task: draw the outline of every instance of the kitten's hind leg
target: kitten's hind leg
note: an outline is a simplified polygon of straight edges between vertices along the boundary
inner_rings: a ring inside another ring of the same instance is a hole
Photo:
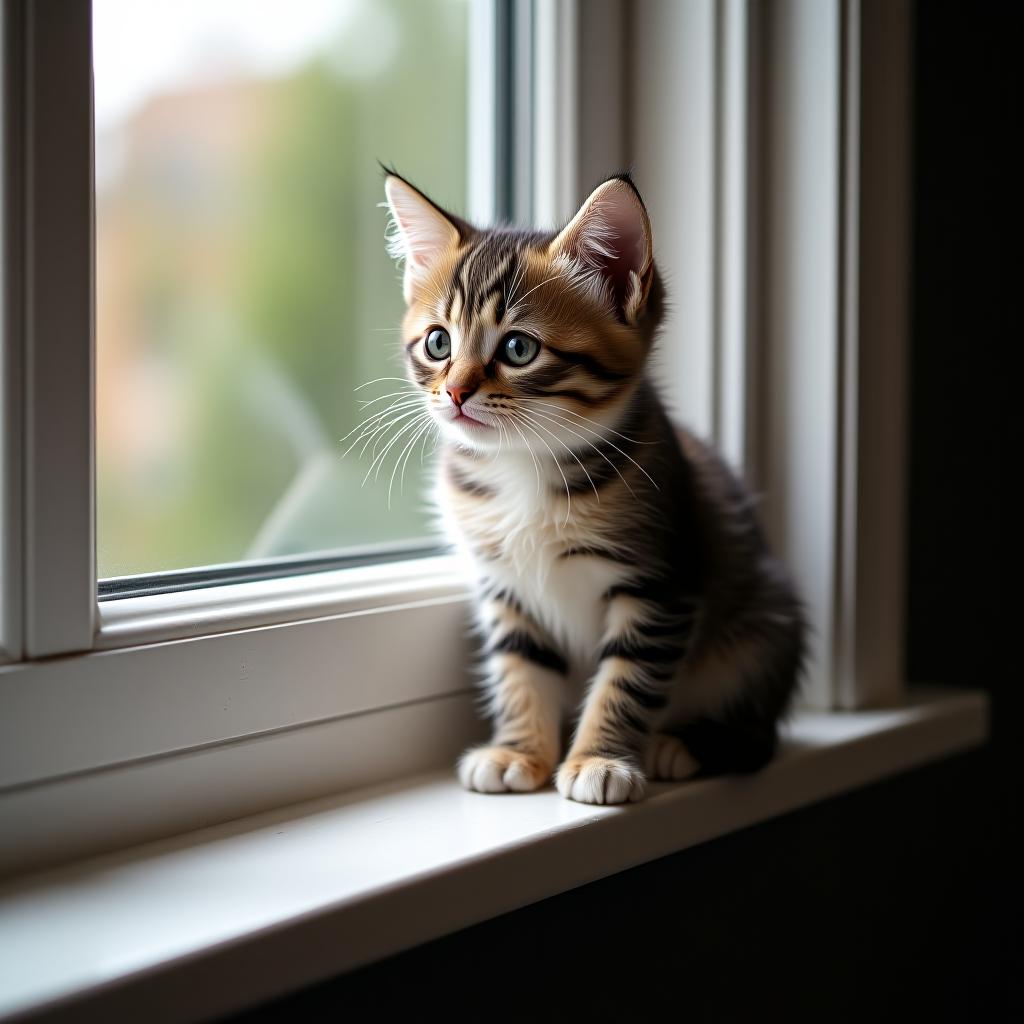
[[[764,767],[774,756],[777,745],[777,728],[774,720],[733,713],[717,717],[701,717],[680,727],[676,732],[685,748],[689,751],[703,773],[711,775],[755,772]]]
[[[680,739],[676,736],[664,733],[656,733],[651,739],[647,757],[647,772],[650,779],[669,781],[679,781],[692,777],[700,770],[700,765]]]
[[[789,617],[778,615],[764,618],[748,631],[757,639],[725,644],[691,666],[689,676],[681,681],[678,692],[683,704],[676,703],[662,728],[679,738],[704,775],[757,772],[774,757],[778,743],[778,724],[787,711],[796,688],[803,656],[803,626],[795,610]]]

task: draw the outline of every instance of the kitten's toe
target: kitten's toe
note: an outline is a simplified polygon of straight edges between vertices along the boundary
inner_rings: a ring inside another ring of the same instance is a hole
[[[562,796],[582,803],[601,804],[616,804],[643,799],[646,789],[646,780],[642,772],[629,762],[594,755],[568,758],[559,769],[556,780],[558,790]]]
[[[665,734],[657,734],[651,738],[651,744],[648,754],[648,770],[650,777],[658,780],[679,781],[693,776],[699,769],[699,765],[684,745],[677,737]]]
[[[483,793],[526,792],[535,790],[546,784],[551,775],[551,765],[537,756],[498,746],[471,748],[464,753],[458,764],[458,777],[465,788]]]

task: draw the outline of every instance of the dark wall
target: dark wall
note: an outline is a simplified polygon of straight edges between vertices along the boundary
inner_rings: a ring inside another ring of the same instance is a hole
[[[1022,136],[1019,4],[922,2],[916,5],[913,268],[908,576],[908,672],[911,679],[987,688],[993,695],[995,735],[991,746],[795,814],[544,902],[246,1015],[243,1020],[392,1019],[400,1014],[451,1020],[645,1020],[663,1013],[689,1021],[801,1020],[1024,1020],[1024,890],[1020,881],[1024,852],[1012,829],[1021,826],[1022,672],[1009,655],[1018,630],[1010,618],[1020,511],[1009,499],[1009,480],[1020,472],[1021,455],[1009,439],[1021,387],[1009,371],[1010,351],[1024,343],[1017,307],[1022,284],[1016,194],[1024,185],[1021,163],[1009,145]]]
[[[916,5],[914,192],[908,584],[908,669],[911,679],[948,681],[990,689],[995,703],[995,750],[1007,779],[1021,780],[1015,751],[1024,741],[1020,684],[1024,675],[1011,656],[1020,588],[1012,576],[1019,558],[1021,512],[1009,493],[1021,476],[1020,426],[1021,380],[1010,371],[1024,340],[1021,301],[1024,278],[1019,197],[1024,186],[1021,30],[1023,5],[1015,1],[958,3],[923,0]]]

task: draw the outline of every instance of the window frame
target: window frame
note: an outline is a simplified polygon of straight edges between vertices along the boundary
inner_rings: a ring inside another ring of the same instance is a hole
[[[21,35],[17,9],[0,8],[0,60],[4,71],[0,75],[0,194],[0,663],[19,660],[22,652],[21,633],[21,385],[20,345],[14,340],[21,337],[22,313],[21,221],[16,212],[22,208],[22,178],[20,165],[6,156],[22,145],[23,123],[20,93],[16,87],[23,77],[22,48],[13,44]]]
[[[907,5],[874,0],[756,3],[751,0],[651,0],[636,7],[622,0],[492,0],[471,6],[475,82],[469,119],[474,133],[500,131],[498,89],[478,54],[503,52],[506,69],[528,48],[534,75],[505,113],[505,139],[528,140],[534,159],[509,161],[512,181],[499,185],[500,148],[470,174],[470,215],[487,220],[486,208],[546,224],[567,215],[591,186],[632,155],[655,221],[696,228],[658,233],[658,253],[672,269],[707,268],[666,332],[664,365],[696,427],[714,438],[768,500],[768,527],[809,599],[817,638],[806,702],[821,709],[897,702],[902,694],[899,623],[902,455],[885,428],[901,424],[906,240],[883,227],[899,205],[905,165]],[[3,870],[150,837],[445,763],[481,730],[462,644],[469,598],[453,558],[438,557],[97,604],[94,559],[92,261],[91,3],[8,0],[2,8],[4,135],[3,553],[0,694],[0,814],[21,841],[0,862]],[[862,51],[876,52],[883,36],[891,96],[860,72]],[[694,62],[658,45],[683,23],[682,45],[711,48]],[[814,140],[815,172],[785,156],[795,140]],[[695,187],[682,189],[672,172],[701,153]],[[785,80],[780,65],[807,69],[800,81]],[[803,187],[816,205],[785,203]],[[872,272],[879,258],[893,273]]]
[[[19,483],[22,490],[22,650],[24,658],[41,658],[90,648],[95,630],[96,605],[94,497],[93,210],[91,50],[91,4],[65,11],[53,4],[5,6],[5,58],[24,41],[20,80],[5,75],[5,85],[14,104],[21,103],[20,140],[13,140],[11,156],[23,155],[21,166],[6,165],[20,183],[22,210],[8,208],[9,228],[19,239],[10,264],[21,264],[21,338],[14,331],[6,340],[6,348],[17,348],[22,383],[22,459]]]

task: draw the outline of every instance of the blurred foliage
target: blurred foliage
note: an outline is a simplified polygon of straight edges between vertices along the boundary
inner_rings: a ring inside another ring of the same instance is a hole
[[[384,250],[385,211],[379,159],[393,164],[457,210],[465,206],[467,150],[467,0],[364,0],[342,37],[331,40],[297,72],[273,82],[263,106],[266,125],[254,150],[235,154],[230,166],[200,167],[198,184],[188,177],[197,171],[172,153],[154,171],[126,174],[100,205],[100,289],[104,286],[102,246],[107,235],[131,240],[131,344],[117,349],[117,358],[134,360],[131,374],[103,379],[103,301],[99,320],[100,402],[132,402],[133,415],[165,420],[144,425],[171,438],[147,458],[128,457],[100,436],[98,491],[98,556],[100,577],[233,561],[249,557],[342,548],[425,535],[419,457],[411,458],[402,496],[396,488],[387,511],[391,459],[379,482],[360,487],[369,461],[342,460],[339,439],[361,419],[358,400],[398,389],[391,381],[353,393],[363,380],[401,374],[396,331],[402,312],[400,281]],[[227,271],[204,270],[210,252],[220,252]]]

